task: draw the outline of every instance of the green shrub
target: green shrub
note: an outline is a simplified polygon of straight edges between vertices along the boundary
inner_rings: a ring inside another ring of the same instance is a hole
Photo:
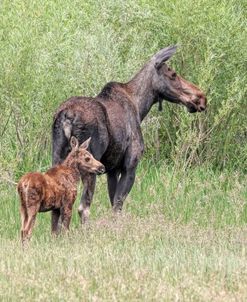
[[[231,1],[193,0],[181,1],[152,1],[148,0],[108,1],[104,3],[93,1],[2,1],[0,5],[0,108],[1,112],[0,125],[0,166],[15,178],[25,171],[35,169],[44,169],[50,165],[50,132],[53,113],[61,102],[72,95],[96,95],[104,84],[109,80],[128,81],[155,51],[170,44],[179,43],[181,47],[170,63],[185,78],[197,84],[208,94],[208,109],[206,114],[189,115],[182,107],[165,103],[163,113],[158,113],[155,107],[145,121],[143,127],[146,145],[146,158],[170,162],[182,167],[205,163],[217,168],[228,167],[245,170],[247,155],[246,139],[247,131],[246,80],[247,55],[246,14],[246,2],[239,0]]]

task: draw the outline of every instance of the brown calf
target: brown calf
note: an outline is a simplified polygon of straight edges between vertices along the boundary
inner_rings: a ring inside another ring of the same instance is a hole
[[[58,222],[60,215],[63,228],[68,230],[72,213],[72,207],[76,198],[77,192],[77,185],[83,172],[98,174],[104,173],[105,169],[103,165],[92,156],[86,149],[88,148],[91,137],[79,146],[78,140],[73,136],[70,141],[71,151],[63,162],[62,164],[54,166],[45,173],[33,172],[25,174],[20,180],[18,184],[18,191],[20,198],[21,205],[20,209],[21,217],[21,237],[23,245],[27,239],[30,239],[36,216],[38,212],[45,212],[53,209],[52,222],[52,233],[58,234]]]

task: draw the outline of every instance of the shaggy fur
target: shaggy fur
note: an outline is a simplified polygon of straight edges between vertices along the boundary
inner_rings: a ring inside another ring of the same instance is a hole
[[[91,173],[103,173],[105,169],[103,165],[92,156],[86,149],[88,149],[90,138],[79,147],[78,139],[72,137],[71,142],[71,146],[72,150],[62,164],[54,166],[45,173],[33,172],[25,174],[20,180],[17,187],[20,198],[21,208],[20,206],[21,220],[21,237],[23,243],[30,238],[37,213],[53,210],[52,223],[52,233],[58,233],[58,222],[60,215],[62,224],[65,229],[69,229],[69,227],[72,211],[72,207],[76,198],[77,192],[77,185],[82,174],[86,172]]]
[[[112,82],[107,84],[95,98],[89,97],[73,97],[61,104],[54,116],[53,129],[53,163],[56,164],[62,161],[67,155],[69,151],[69,140],[72,134],[80,141],[92,136],[90,150],[96,159],[101,161],[106,167],[109,197],[114,211],[121,211],[123,202],[131,189],[135,179],[135,173],[137,165],[143,153],[144,145],[141,129],[141,122],[154,104],[158,102],[161,110],[163,100],[185,105],[189,112],[200,112],[206,109],[206,97],[200,89],[179,76],[164,63],[176,52],[176,46],[171,46],[160,51],[152,57],[142,69],[127,83]],[[82,223],[87,220],[95,186],[96,177],[89,174],[82,178],[84,185],[84,190],[79,209]]]

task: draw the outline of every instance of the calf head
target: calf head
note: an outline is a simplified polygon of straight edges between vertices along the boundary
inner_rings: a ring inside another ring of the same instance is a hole
[[[156,54],[154,56],[151,61],[155,69],[152,84],[155,92],[159,101],[164,99],[171,102],[185,105],[190,113],[204,111],[206,108],[206,98],[204,94],[198,87],[191,83],[187,81],[180,76],[165,63],[176,51],[177,46],[171,46],[161,50]]]
[[[102,174],[105,172],[105,168],[103,164],[95,159],[92,154],[88,151],[87,150],[89,146],[91,138],[91,137],[84,142],[80,145],[77,139],[78,138],[72,137],[70,141],[71,149],[72,147],[71,154],[77,164],[80,171],[85,171],[91,173]]]

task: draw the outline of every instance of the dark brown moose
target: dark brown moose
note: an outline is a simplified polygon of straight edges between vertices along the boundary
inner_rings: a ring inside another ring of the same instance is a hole
[[[45,212],[51,210],[54,212],[52,223],[52,232],[56,234],[58,233],[58,222],[60,215],[63,228],[68,231],[72,213],[72,209],[77,193],[77,185],[80,179],[80,175],[86,172],[95,174],[104,173],[105,169],[103,165],[98,161],[86,150],[89,146],[90,138],[79,146],[78,140],[73,136],[70,141],[71,147],[72,150],[62,164],[53,167],[44,174],[37,172],[26,173],[20,180],[17,186],[21,204],[20,210],[21,216],[21,236],[23,245],[28,239],[30,239],[36,216],[38,212]]]
[[[78,138],[80,142],[91,136],[90,150],[94,157],[105,165],[107,176],[109,197],[114,211],[118,212],[122,209],[123,203],[131,189],[135,179],[136,168],[143,152],[144,144],[140,125],[154,103],[159,103],[159,108],[163,100],[185,105],[190,113],[199,112],[206,110],[206,98],[203,92],[193,84],[188,82],[167,66],[165,62],[176,52],[176,46],[171,46],[161,50],[153,56],[135,76],[128,83],[111,82],[105,85],[99,94],[95,97],[73,97],[62,103],[55,114],[52,131],[53,141],[53,164],[58,164],[65,158],[70,151],[69,140],[72,135]],[[96,175],[90,174],[81,177],[84,184],[84,189],[78,211],[81,218],[81,222],[85,222],[88,218],[91,203],[95,188]],[[52,215],[56,215],[54,210]]]

